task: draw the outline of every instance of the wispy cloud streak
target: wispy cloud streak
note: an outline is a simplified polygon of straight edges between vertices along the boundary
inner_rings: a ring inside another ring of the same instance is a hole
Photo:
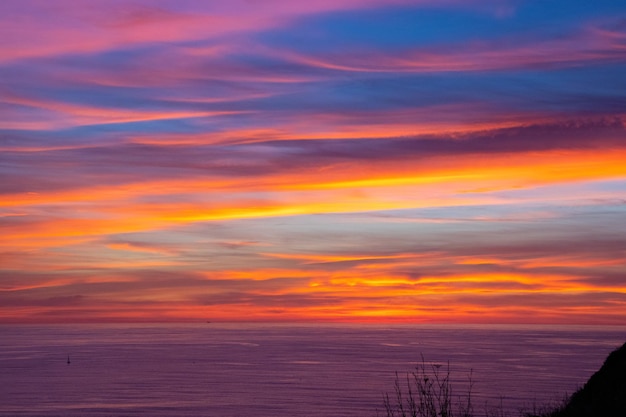
[[[626,314],[626,235],[619,227],[626,213],[626,7],[610,1],[581,4],[478,0],[468,1],[341,0],[308,2],[192,1],[8,1],[0,3],[0,227],[0,322],[190,320],[296,320],[486,322],[622,323]]]

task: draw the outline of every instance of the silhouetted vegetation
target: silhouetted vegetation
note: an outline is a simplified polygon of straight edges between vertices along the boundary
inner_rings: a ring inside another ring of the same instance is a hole
[[[384,399],[385,412],[388,417],[472,417],[473,411],[471,392],[472,387],[471,374],[469,378],[467,390],[462,396],[453,396],[449,364],[445,368],[439,364],[427,364],[422,357],[422,362],[416,366],[415,370],[406,375],[405,382],[396,373],[394,395],[385,394]]]
[[[489,408],[478,414],[474,414],[474,407],[472,403],[472,376],[470,372],[467,385],[461,395],[454,394],[451,386],[449,365],[427,364],[422,357],[422,362],[416,366],[415,370],[409,373],[403,378],[396,374],[393,394],[385,394],[383,402],[387,417],[509,417],[502,406]],[[520,411],[518,415],[526,417],[626,417],[626,343],[610,354],[603,365],[581,389],[577,391],[561,405],[555,406],[536,407],[531,411]]]

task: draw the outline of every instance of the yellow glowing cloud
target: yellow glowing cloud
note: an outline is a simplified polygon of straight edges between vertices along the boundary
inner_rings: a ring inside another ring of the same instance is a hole
[[[307,170],[246,180],[215,178],[149,181],[112,186],[100,186],[64,191],[7,195],[0,200],[0,207],[27,213],[46,211],[46,206],[73,212],[74,207],[88,209],[89,216],[64,218],[63,214],[31,224],[15,225],[5,230],[5,237],[19,246],[21,241],[51,238],[65,238],[155,230],[177,225],[197,222],[300,215],[319,213],[342,213],[444,206],[498,203],[510,204],[520,200],[503,200],[486,192],[466,193],[467,189],[513,189],[576,181],[588,181],[626,177],[626,151],[617,149],[604,151],[556,151],[515,155],[496,159],[478,156],[467,156],[451,158],[433,158],[422,163],[404,162],[344,165],[313,174]],[[261,200],[247,196],[260,190],[268,197]],[[151,197],[155,202],[141,203],[142,197]],[[186,195],[193,197],[187,201],[175,202]],[[228,199],[222,198],[228,190]]]

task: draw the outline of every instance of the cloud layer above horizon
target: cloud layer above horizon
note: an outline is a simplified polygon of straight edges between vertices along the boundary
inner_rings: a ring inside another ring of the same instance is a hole
[[[214,1],[132,0],[7,0],[0,3],[0,301],[0,322],[235,320],[272,320],[623,324],[626,319],[626,5],[620,1],[424,0]]]

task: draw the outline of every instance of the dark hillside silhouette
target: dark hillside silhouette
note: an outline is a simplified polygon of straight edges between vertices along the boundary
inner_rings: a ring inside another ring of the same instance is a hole
[[[574,393],[562,409],[548,414],[549,417],[626,417],[626,342],[622,347],[614,351],[608,356],[603,365],[588,381],[581,389]]]
[[[461,396],[456,403],[451,393],[449,366],[440,372],[439,365],[429,365],[423,359],[416,367],[415,371],[407,374],[405,381],[396,375],[395,392],[391,395],[385,393],[384,402],[386,417],[474,417],[471,388],[472,384],[470,375],[469,386],[465,396]],[[610,353],[601,368],[593,374],[584,386],[573,394],[561,407],[546,411],[520,413],[526,417],[626,417],[626,342],[622,347]],[[497,409],[487,415],[504,416],[507,414],[501,409]]]

